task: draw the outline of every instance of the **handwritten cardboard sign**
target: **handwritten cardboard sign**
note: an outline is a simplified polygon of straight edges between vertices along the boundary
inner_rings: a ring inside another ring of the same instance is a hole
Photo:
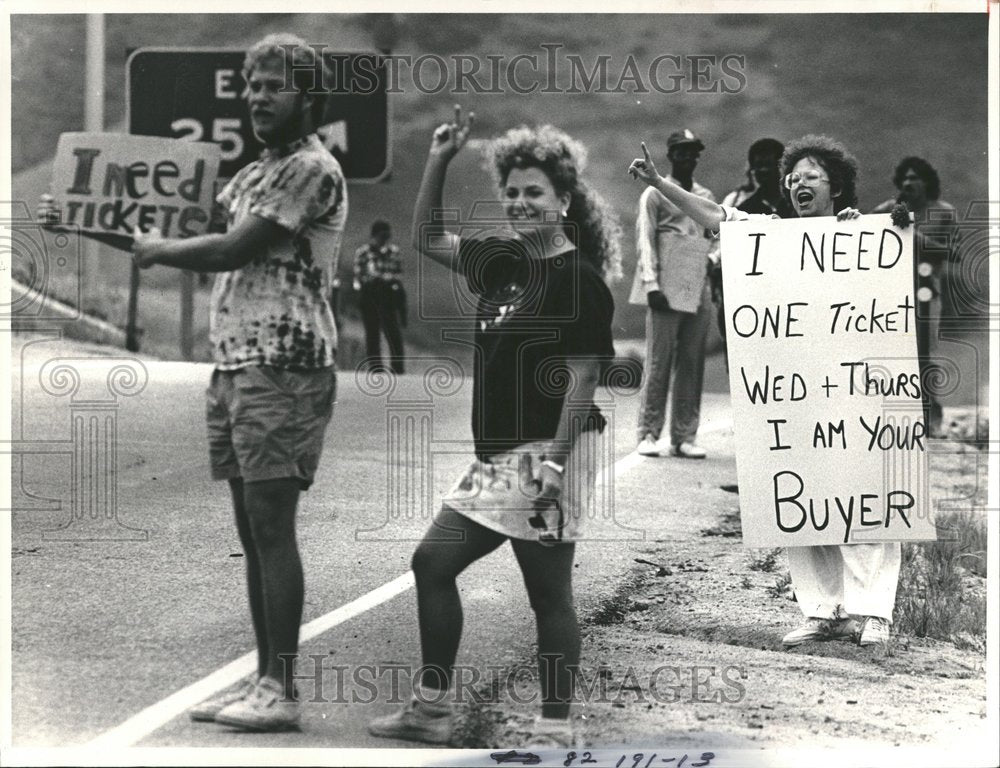
[[[701,302],[705,283],[707,255],[712,241],[702,237],[695,238],[671,232],[660,232],[657,237],[660,277],[659,284],[673,309],[683,312],[696,312]]]
[[[744,546],[760,547],[935,539],[928,488],[926,428],[923,421],[913,296],[912,231],[895,228],[887,214],[838,223],[833,217],[723,223],[721,237],[729,368]]]
[[[204,233],[209,224],[220,157],[219,145],[209,143],[111,133],[64,133],[60,137],[54,162],[51,193],[61,208],[64,223],[80,226],[82,231],[108,234],[131,235],[137,225],[144,230],[157,227],[165,237],[186,237]]]

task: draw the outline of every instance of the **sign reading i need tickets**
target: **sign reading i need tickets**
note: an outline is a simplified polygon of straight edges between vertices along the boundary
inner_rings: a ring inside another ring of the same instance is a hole
[[[62,210],[63,223],[79,226],[82,231],[131,236],[137,226],[146,231],[155,227],[166,237],[185,237],[205,233],[210,222],[220,158],[220,146],[210,143],[109,133],[64,133],[60,137],[54,162],[51,193]]]
[[[747,548],[935,539],[927,471],[927,435],[923,419],[913,296],[912,230],[893,227],[889,215],[874,215],[840,223],[833,217],[788,220],[768,219],[723,223],[721,234],[728,356],[743,539]]]

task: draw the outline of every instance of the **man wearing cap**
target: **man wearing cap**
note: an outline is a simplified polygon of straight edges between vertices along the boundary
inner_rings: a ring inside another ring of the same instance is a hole
[[[672,370],[674,374],[669,440],[671,455],[686,458],[705,458],[705,450],[694,444],[699,424],[706,338],[711,318],[711,303],[707,276],[712,246],[712,236],[652,186],[641,195],[636,225],[638,261],[629,302],[647,306],[646,327],[646,372],[638,422],[638,452],[645,456],[659,456],[665,447],[659,438],[665,422],[667,400]],[[685,129],[669,135],[667,156],[671,166],[670,181],[688,191],[714,202],[713,194],[693,180],[693,173],[704,144],[692,131]]]

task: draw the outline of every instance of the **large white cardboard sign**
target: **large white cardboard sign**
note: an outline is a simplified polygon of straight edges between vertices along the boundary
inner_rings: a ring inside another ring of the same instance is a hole
[[[77,226],[84,232],[132,236],[136,225],[145,231],[155,227],[166,237],[186,237],[204,233],[209,225],[220,158],[219,145],[210,143],[112,133],[64,133],[60,137],[53,166],[51,193],[61,208],[63,223]]]
[[[934,539],[926,460],[927,438],[922,415],[913,290],[912,229],[895,228],[887,214],[841,222],[832,217],[789,220],[766,219],[722,224],[721,239],[728,352],[743,539],[747,548]]]

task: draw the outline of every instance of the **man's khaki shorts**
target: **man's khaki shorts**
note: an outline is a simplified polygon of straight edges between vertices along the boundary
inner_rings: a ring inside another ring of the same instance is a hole
[[[336,392],[335,368],[327,368],[311,371],[294,371],[268,366],[252,365],[235,370],[214,370],[207,392],[207,422],[212,478],[223,480],[241,478],[246,482],[288,478],[298,478],[304,491],[312,484],[322,451],[325,429],[332,415]]]

